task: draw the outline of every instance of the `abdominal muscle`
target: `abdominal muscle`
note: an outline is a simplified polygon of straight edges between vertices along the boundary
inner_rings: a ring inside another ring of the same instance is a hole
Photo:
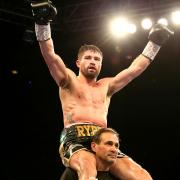
[[[91,123],[98,125],[102,127],[106,127],[107,125],[107,119],[108,109],[110,102],[110,97],[107,97],[107,86],[102,83],[98,83],[93,86],[89,86],[84,84],[82,86],[80,82],[77,82],[78,86],[77,87],[74,83],[71,88],[72,89],[61,89],[60,93],[60,97],[63,113],[64,123],[64,127],[66,127],[79,123]]]
[[[102,127],[107,127],[107,111],[105,107],[101,104],[101,107],[97,107],[100,106],[100,105],[95,104],[97,105],[93,107],[92,105],[85,104],[82,106],[78,104],[74,104],[74,106],[73,107],[71,103],[71,107],[67,107],[63,108],[64,118],[64,126],[67,127],[68,127],[74,124],[84,123],[88,123],[95,124]]]

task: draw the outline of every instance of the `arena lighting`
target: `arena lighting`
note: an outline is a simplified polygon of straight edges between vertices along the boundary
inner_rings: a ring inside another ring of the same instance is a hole
[[[171,15],[173,23],[177,25],[180,25],[180,10],[172,12],[172,17]]]
[[[116,37],[118,38],[122,37],[121,38],[126,36],[127,32],[126,29],[127,31],[127,27],[128,23],[126,19],[122,17],[118,17],[120,18],[116,18],[113,20],[112,21],[110,26],[112,34]]]
[[[150,18],[146,18],[141,21],[141,25],[143,29],[148,30],[152,27],[152,23],[153,24],[151,19]]]
[[[160,18],[157,22],[157,23],[162,24],[166,26],[168,25],[168,20],[164,18]]]
[[[12,71],[11,69],[11,73],[14,75],[17,75],[18,73],[18,71],[14,69]]]
[[[114,36],[118,38],[122,38],[126,36],[126,35],[130,33],[131,34],[135,33],[137,28],[136,29],[136,25],[129,22],[128,21],[127,19],[123,17],[118,17],[120,18],[116,18],[113,20],[111,22],[110,29],[111,27],[111,32]]]
[[[127,30],[130,34],[134,34],[137,30],[137,29],[136,25],[131,23],[132,24],[128,24],[128,29]]]
[[[128,18],[125,16],[118,17],[113,19],[110,23],[110,27],[111,33],[115,38],[123,38],[127,36],[128,34],[132,34],[136,33],[137,29],[139,29],[140,28],[138,26],[140,21],[141,28],[145,30],[150,30],[153,25],[153,24],[157,23],[162,24],[168,26],[170,23],[170,25],[174,24],[175,26],[179,26],[180,24],[180,10],[177,11],[171,12],[165,15],[158,17],[154,18],[156,17],[150,18],[152,17],[147,17],[143,19],[139,19],[139,23],[137,18],[136,20],[135,18],[135,22],[133,22],[134,17],[132,20],[128,15]],[[172,16],[169,16],[170,15]]]

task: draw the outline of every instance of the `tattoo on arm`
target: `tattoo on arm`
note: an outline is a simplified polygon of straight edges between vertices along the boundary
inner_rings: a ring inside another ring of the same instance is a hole
[[[72,114],[74,113],[70,112],[68,113],[67,114],[67,121],[70,123],[74,123],[73,119],[72,118]]]

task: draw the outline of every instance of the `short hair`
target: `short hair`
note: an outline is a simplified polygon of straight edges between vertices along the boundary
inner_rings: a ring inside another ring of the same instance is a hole
[[[85,44],[86,45],[82,45],[79,49],[78,54],[78,59],[80,59],[82,57],[83,53],[89,50],[94,52],[98,52],[103,58],[103,53],[102,52],[97,46],[93,45],[89,45]]]
[[[101,141],[101,135],[104,133],[111,133],[116,135],[119,141],[121,141],[120,136],[119,138],[119,133],[115,130],[111,128],[100,128],[95,134],[92,139],[92,142],[96,142],[94,143],[99,144]]]

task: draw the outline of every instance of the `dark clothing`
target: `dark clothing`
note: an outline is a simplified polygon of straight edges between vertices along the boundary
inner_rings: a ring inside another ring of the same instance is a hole
[[[59,150],[60,154],[63,164],[67,167],[69,167],[69,162],[72,155],[80,150],[85,150],[89,151],[91,148],[90,144],[93,136],[101,127],[98,126],[93,124],[83,123],[85,124],[79,124],[73,125],[68,128],[65,128],[62,132],[60,138],[60,148]]]
[[[70,168],[66,168],[60,179],[61,180],[78,180],[78,176],[76,172]],[[97,176],[98,180],[121,180],[116,178],[107,171],[108,172],[104,171],[98,171],[98,172]]]
[[[94,135],[101,127],[94,124],[91,124],[85,123],[83,124],[79,124],[73,125],[68,128],[65,128],[62,132],[60,138],[60,146],[59,151],[63,165],[67,167],[69,167],[69,161],[73,154],[81,150],[91,151],[91,142]],[[119,150],[117,158],[121,158],[128,157],[124,154]]]

